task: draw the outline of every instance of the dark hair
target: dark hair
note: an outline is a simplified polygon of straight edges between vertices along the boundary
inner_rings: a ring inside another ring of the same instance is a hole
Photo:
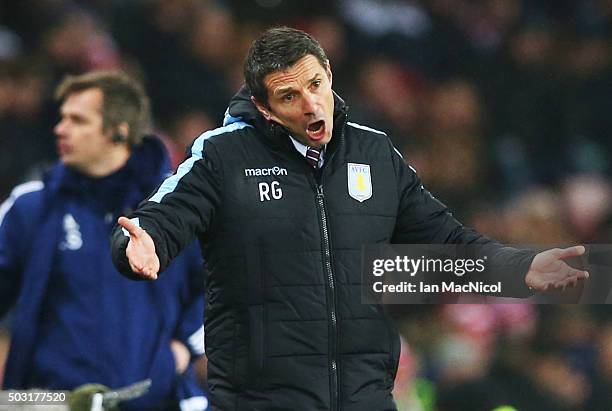
[[[118,133],[118,126],[124,122],[128,124],[129,130],[125,140],[131,146],[140,145],[150,121],[149,100],[140,84],[123,73],[110,71],[96,71],[76,76],[67,76],[58,86],[55,91],[56,100],[63,100],[73,93],[91,89],[100,89],[103,95],[102,112],[103,128],[112,130],[113,134]]]
[[[326,67],[328,62],[325,52],[317,40],[307,33],[288,27],[275,27],[267,30],[256,40],[252,44],[244,64],[244,75],[246,83],[252,95],[261,103],[268,107],[268,96],[266,87],[263,79],[270,73],[288,68],[307,55],[312,55],[318,60],[322,67]]]

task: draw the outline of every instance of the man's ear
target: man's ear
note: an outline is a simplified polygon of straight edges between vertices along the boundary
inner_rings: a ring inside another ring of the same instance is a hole
[[[117,131],[124,139],[126,141],[129,135],[130,128],[128,123],[124,121],[120,123],[117,129]]]
[[[264,105],[257,101],[257,99],[253,96],[251,96],[251,100],[256,107],[257,109],[263,116],[266,120],[270,120],[271,116],[269,111]]]
[[[117,127],[115,130],[110,130],[112,134],[111,135],[112,142],[117,144],[120,143],[125,143],[128,141],[129,131],[129,124],[126,122],[121,122]]]

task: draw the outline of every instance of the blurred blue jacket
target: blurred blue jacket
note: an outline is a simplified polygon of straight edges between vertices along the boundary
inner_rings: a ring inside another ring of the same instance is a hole
[[[162,409],[169,402],[182,400],[183,409],[193,411],[206,408],[206,401],[190,370],[181,376],[176,375],[170,340],[177,339],[184,342],[194,357],[204,354],[203,318],[204,306],[203,296],[204,280],[199,249],[196,242],[155,282],[131,281],[121,276],[112,265],[108,238],[117,218],[132,209],[156,187],[170,171],[168,157],[162,143],[156,138],[145,138],[144,143],[135,150],[125,167],[109,176],[96,179],[84,176],[58,163],[42,180],[19,185],[0,208],[0,319],[13,307],[11,344],[4,381],[5,388],[30,388],[71,389],[82,384],[95,382],[116,388],[149,378],[153,381],[148,394],[128,404],[127,409]]]

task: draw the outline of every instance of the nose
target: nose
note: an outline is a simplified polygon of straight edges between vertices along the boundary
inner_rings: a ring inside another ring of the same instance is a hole
[[[63,120],[60,120],[55,126],[53,130],[56,136],[58,137],[62,136],[65,132],[65,124]]]
[[[302,98],[303,106],[303,113],[306,115],[314,115],[316,111],[317,102],[317,98],[314,94],[310,93],[305,93],[303,99]]]

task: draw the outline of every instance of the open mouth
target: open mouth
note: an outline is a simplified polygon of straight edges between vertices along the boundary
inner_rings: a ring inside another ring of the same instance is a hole
[[[324,120],[320,120],[309,124],[307,128],[307,136],[314,140],[318,140],[324,137],[325,135],[325,122]]]

